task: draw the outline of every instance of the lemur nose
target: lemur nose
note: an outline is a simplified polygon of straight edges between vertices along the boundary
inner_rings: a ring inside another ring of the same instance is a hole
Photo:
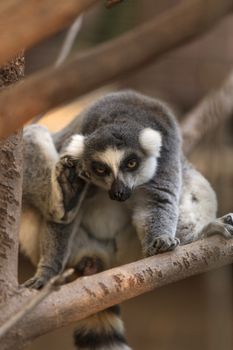
[[[119,180],[115,180],[112,184],[111,188],[109,192],[109,195],[112,200],[123,201],[127,200],[130,196],[131,194],[131,190],[129,187],[125,186],[123,182]]]

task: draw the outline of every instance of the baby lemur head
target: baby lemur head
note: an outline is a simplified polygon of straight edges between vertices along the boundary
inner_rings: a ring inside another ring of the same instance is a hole
[[[162,141],[161,133],[151,128],[144,128],[139,124],[132,120],[119,121],[117,122],[102,126],[89,135],[85,136],[81,135],[74,135],[67,147],[65,154],[74,159],[76,158],[79,162],[82,176],[86,177],[92,183],[108,191],[111,199],[120,201],[124,201],[128,199],[135,188],[149,181],[155,173]]]

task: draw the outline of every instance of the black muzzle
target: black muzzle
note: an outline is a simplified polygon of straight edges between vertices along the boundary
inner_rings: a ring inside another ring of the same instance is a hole
[[[127,200],[130,196],[132,191],[131,190],[129,187],[125,186],[123,182],[119,180],[115,180],[112,184],[111,188],[109,192],[109,195],[112,200],[123,201]]]

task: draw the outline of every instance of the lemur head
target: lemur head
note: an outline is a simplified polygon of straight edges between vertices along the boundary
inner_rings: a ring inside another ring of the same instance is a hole
[[[78,159],[82,170],[82,174],[90,180],[94,184],[107,190],[111,199],[120,201],[124,201],[128,199],[135,188],[149,181],[155,173],[158,159],[162,142],[161,133],[151,128],[144,128],[136,123],[129,121],[103,126],[90,135],[85,136],[81,135],[74,135],[67,147],[65,154],[73,159]]]

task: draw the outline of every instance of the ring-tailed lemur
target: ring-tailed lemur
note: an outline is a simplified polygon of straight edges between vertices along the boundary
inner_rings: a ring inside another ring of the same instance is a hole
[[[124,252],[129,255],[129,245],[123,244],[127,240],[132,244],[131,237],[138,235],[142,248],[143,254],[147,256],[174,249],[181,240],[182,244],[198,239],[201,235],[218,232],[229,238],[233,233],[233,215],[229,214],[220,219],[216,219],[217,204],[215,194],[206,179],[189,165],[182,154],[180,133],[174,117],[168,108],[158,101],[133,92],[122,92],[108,95],[98,101],[83,113],[83,121],[80,130],[75,130],[73,122],[61,135],[51,136],[47,130],[38,126],[27,127],[24,132],[25,155],[24,192],[24,212],[20,237],[22,247],[34,263],[40,259],[36,275],[25,284],[37,288],[45,284],[50,277],[60,272],[66,266],[75,266],[79,275],[90,274],[110,267],[119,262]],[[123,328],[115,307],[111,308],[80,323],[76,335],[76,344],[79,349],[128,349],[123,334]],[[62,150],[60,159],[54,143],[61,145],[59,137],[75,134]],[[23,225],[29,216],[32,225],[32,214],[37,221],[31,230]],[[86,190],[86,197],[80,207],[82,195]],[[41,244],[39,255],[38,243],[39,239]],[[86,179],[90,184],[87,191]]]

